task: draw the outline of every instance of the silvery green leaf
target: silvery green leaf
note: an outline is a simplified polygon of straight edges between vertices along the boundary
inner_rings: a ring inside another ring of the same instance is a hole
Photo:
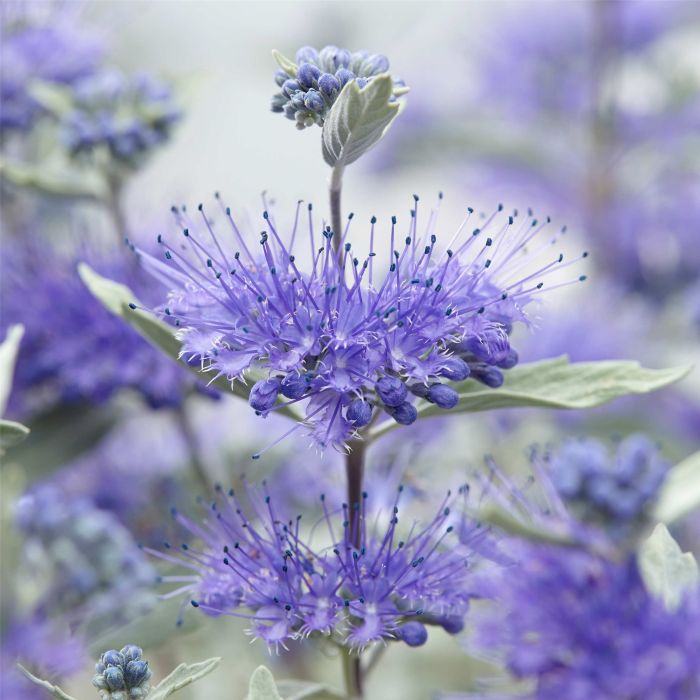
[[[668,524],[684,517],[700,507],[700,451],[690,456],[672,468],[667,476],[663,486],[654,511],[654,519]]]
[[[192,664],[180,664],[148,694],[148,700],[164,700],[169,697],[174,693],[207,675],[217,667],[221,661],[221,657],[214,657],[205,661]]]
[[[0,416],[4,415],[5,410],[11,391],[16,361],[20,344],[24,333],[24,329],[22,325],[17,324],[9,327],[4,340],[0,344]]]
[[[43,194],[65,197],[94,200],[104,200],[108,194],[106,182],[95,171],[76,171],[60,164],[47,165],[43,162],[41,166],[0,159],[0,176],[14,186],[36,190]]]
[[[696,561],[691,553],[683,553],[678,544],[671,535],[664,524],[658,524],[651,535],[640,547],[638,554],[639,569],[645,584],[650,593],[664,601],[666,607],[670,610],[676,609],[680,602],[685,591],[697,586],[700,582],[700,572]]]
[[[381,139],[390,124],[400,111],[401,103],[396,101],[390,102],[394,88],[392,78],[387,73],[373,78],[361,89],[354,80],[346,84],[327,116],[322,129],[322,145],[324,160],[332,167],[343,167],[355,161]]]
[[[81,278],[91,292],[108,310],[128,323],[153,345],[173,360],[179,362],[182,345],[175,335],[174,329],[140,308],[132,309],[129,304],[140,305],[135,295],[128,287],[98,274],[85,263],[80,263],[78,270]],[[229,392],[247,400],[250,388],[238,382],[231,383],[224,377],[213,379],[216,373],[181,363],[203,381],[209,383],[224,392]],[[277,409],[277,413],[298,419],[296,413],[289,407]]]
[[[38,678],[32,674],[20,664],[16,664],[21,671],[29,680],[49,693],[57,700],[74,700],[76,699],[67,694],[57,686],[52,684],[49,682]]]
[[[28,88],[29,93],[39,105],[49,112],[58,117],[62,117],[70,112],[73,108],[73,103],[70,93],[68,89],[57,84],[38,80],[34,80],[29,83]]]
[[[679,367],[664,369],[650,369],[642,367],[635,361],[607,361],[572,363],[565,357],[519,365],[505,373],[505,380],[501,388],[491,389],[471,379],[452,385],[458,392],[460,397],[459,404],[448,412],[474,412],[513,407],[533,407],[559,409],[583,409],[596,407],[616,398],[632,394],[644,394],[660,389],[680,380],[690,372],[690,367]],[[420,401],[416,404],[419,418],[447,414],[442,409],[425,401]],[[375,438],[398,426],[394,421],[387,421],[370,432],[370,437]]]
[[[279,680],[277,683],[277,690],[284,700],[345,700],[347,696],[343,693],[337,691],[324,684],[306,681],[288,680]]]
[[[247,698],[246,700],[283,700],[277,689],[276,683],[272,674],[265,666],[259,666],[253,673],[250,679]]]
[[[520,520],[505,510],[493,504],[489,504],[478,511],[477,518],[481,521],[489,524],[505,532],[525,539],[552,544],[569,546],[577,543],[564,529],[557,530],[553,528],[547,529],[540,525],[526,520]]]
[[[5,449],[13,446],[23,441],[30,434],[30,429],[20,423],[4,419],[0,419],[0,454]]]
[[[296,77],[298,71],[298,67],[296,63],[286,57],[280,52],[273,48],[272,53],[275,60],[283,71],[284,71],[291,77]]]

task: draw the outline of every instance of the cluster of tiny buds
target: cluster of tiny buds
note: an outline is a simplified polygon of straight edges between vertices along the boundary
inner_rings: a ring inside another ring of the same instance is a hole
[[[120,650],[110,650],[103,653],[95,667],[96,673],[91,683],[99,690],[102,700],[134,700],[146,698],[150,690],[149,681],[152,675],[148,662],[142,659],[142,650],[134,645],[127,645]]]
[[[319,51],[309,46],[297,50],[296,57],[298,68],[296,72],[280,69],[275,72],[275,80],[281,91],[272,97],[272,111],[285,114],[288,119],[295,121],[298,130],[315,125],[322,126],[327,115],[344,86],[354,80],[361,89],[375,76],[387,72],[389,68],[389,61],[385,56],[377,54],[372,55],[364,51],[352,52],[333,46],[327,46]],[[404,83],[396,83],[400,88]]]

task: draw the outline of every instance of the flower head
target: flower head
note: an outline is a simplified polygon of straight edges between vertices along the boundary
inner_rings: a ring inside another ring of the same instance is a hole
[[[345,85],[354,80],[361,89],[375,76],[385,73],[389,70],[389,61],[385,56],[378,54],[370,54],[365,51],[352,52],[333,46],[327,46],[319,51],[312,47],[307,46],[297,50],[296,57],[298,68],[296,72],[278,69],[275,74],[275,81],[281,90],[272,97],[272,111],[282,113],[289,119],[295,121],[297,128],[302,129],[316,124],[322,126],[327,115]],[[398,89],[403,86],[403,81],[394,81]]]
[[[45,609],[67,614],[73,620],[108,618],[125,620],[150,608],[154,600],[150,589],[157,579],[155,571],[129,533],[111,514],[96,508],[86,499],[67,498],[56,486],[44,485],[25,495],[17,503],[16,522],[25,539],[25,553],[28,566],[42,586],[41,601]]]
[[[525,308],[540,292],[549,275],[562,267],[563,254],[550,252],[556,237],[540,241],[540,232],[547,222],[502,213],[502,206],[475,228],[472,208],[446,248],[438,249],[435,210],[424,233],[418,231],[418,196],[406,232],[400,235],[396,216],[386,232],[372,217],[369,251],[355,251],[349,237],[349,221],[344,232],[314,229],[311,205],[308,209],[308,237],[300,235],[301,204],[286,240],[270,212],[263,212],[264,230],[255,240],[241,232],[227,207],[222,209],[234,242],[220,240],[201,204],[196,220],[174,207],[180,240],[158,236],[164,260],[141,254],[142,262],[170,288],[166,302],[156,311],[179,327],[183,357],[232,380],[242,379],[250,368],[264,372],[249,394],[251,406],[263,416],[283,405],[306,401],[305,420],[315,445],[343,447],[358,430],[385,414],[401,424],[411,424],[416,418],[416,397],[447,410],[457,404],[456,392],[444,382],[469,378],[495,388],[503,382],[503,372],[518,362],[508,337],[515,323],[528,321]],[[389,261],[377,256],[388,248]],[[538,266],[538,253],[547,257]],[[310,263],[301,262],[307,250]],[[386,244],[375,245],[380,235]]]
[[[308,534],[302,530],[301,516],[289,520],[277,513],[269,496],[248,490],[254,516],[250,519],[233,491],[219,493],[202,525],[176,512],[177,523],[201,540],[201,548],[183,544],[178,555],[168,551],[148,551],[167,562],[183,565],[192,572],[190,576],[165,576],[163,581],[181,584],[170,596],[188,592],[193,596],[192,605],[210,615],[230,614],[250,620],[249,633],[274,648],[311,635],[331,636],[336,642],[358,650],[374,642],[400,639],[413,646],[426,640],[425,624],[436,624],[455,632],[475,594],[470,587],[470,567],[476,558],[463,528],[455,528],[451,508],[457,498],[448,495],[436,516],[426,525],[399,525],[400,488],[386,519],[376,512],[376,525],[372,528],[366,508],[367,494],[363,494],[363,504],[351,513],[346,505],[333,509],[323,495],[320,500],[323,515]],[[313,534],[326,540],[326,546],[314,547],[311,540]]]
[[[95,154],[98,149],[104,149],[118,163],[129,166],[138,165],[151,150],[169,139],[173,127],[181,118],[181,111],[174,101],[170,87],[145,74],[128,77],[116,71],[104,71],[76,82],[71,90],[72,110],[61,120],[65,144],[72,155]]]
[[[3,3],[0,16],[1,24],[0,58],[3,67],[0,77],[0,99],[2,106],[0,113],[0,130],[26,131],[30,129],[41,112],[40,106],[32,96],[29,89],[32,82],[39,80],[69,86],[93,72],[96,68],[104,48],[101,39],[93,32],[76,22],[76,8],[69,3]],[[41,12],[33,11],[41,7]]]
[[[10,404],[11,410],[23,417],[48,410],[60,404],[104,403],[120,390],[128,389],[138,392],[152,408],[178,406],[188,389],[196,384],[187,371],[165,358],[141,337],[108,311],[92,295],[77,275],[77,264],[86,260],[99,270],[148,296],[149,277],[140,273],[132,258],[82,243],[66,251],[32,236],[4,242],[0,277],[3,305],[2,329],[14,323],[23,323],[25,330]]]
[[[142,659],[142,650],[134,645],[127,645],[120,650],[110,650],[103,653],[95,667],[96,673],[91,683],[99,689],[101,700],[139,700],[146,697],[150,690],[149,680],[152,675],[148,662]]]

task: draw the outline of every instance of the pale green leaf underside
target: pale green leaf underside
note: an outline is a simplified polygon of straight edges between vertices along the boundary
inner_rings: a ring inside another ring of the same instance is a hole
[[[284,700],[345,700],[347,696],[331,688],[325,684],[307,681],[285,680],[279,680],[277,683],[277,690]]]
[[[214,657],[205,661],[192,664],[181,664],[175,668],[172,672],[155,687],[148,696],[148,700],[164,700],[174,693],[183,688],[198,680],[212,671],[218,666],[221,661],[221,657]]]
[[[0,419],[0,451],[7,448],[15,445],[23,441],[31,433],[29,428],[17,422],[4,419]]]
[[[127,322],[153,345],[178,363],[182,344],[175,336],[174,329],[140,308],[132,309],[128,304],[133,303],[138,307],[139,303],[132,291],[124,285],[105,278],[94,271],[86,263],[80,263],[79,273],[83,281],[91,292],[107,309]],[[250,388],[238,382],[232,384],[224,376],[212,381],[214,373],[200,370],[199,368],[180,363],[189,369],[205,383],[209,383],[224,392],[230,392],[247,400]],[[281,408],[276,411],[295,419],[299,417],[288,407]]]
[[[284,71],[292,78],[297,77],[298,68],[297,64],[277,50],[273,48],[272,53],[275,60],[282,70]]]
[[[533,407],[559,409],[586,409],[598,406],[625,395],[646,393],[660,389],[680,380],[688,374],[691,368],[681,367],[655,370],[642,367],[635,361],[607,361],[572,363],[565,357],[520,365],[506,372],[504,384],[499,389],[492,389],[470,379],[453,385],[461,397],[458,406],[447,412],[425,401],[419,401],[416,405],[420,417],[452,414],[456,412],[474,412],[513,407]],[[396,422],[388,421],[371,431],[371,437],[377,437],[396,427]]]
[[[681,601],[684,592],[700,584],[700,574],[697,563],[691,553],[683,553],[678,544],[671,535],[664,524],[658,524],[648,539],[639,548],[638,559],[640,572],[647,588],[651,594],[663,600],[667,608],[671,610],[675,609]]]
[[[24,327],[18,324],[10,326],[7,330],[5,338],[0,345],[0,417],[3,416],[11,391],[16,361],[20,344],[24,333]]]
[[[322,130],[322,147],[324,160],[332,167],[338,166],[343,167],[355,161],[379,141],[392,121],[400,111],[402,105],[398,102],[389,102],[393,92],[393,80],[387,73],[373,78],[364,88],[360,88],[355,81],[348,82],[341,92],[326,118]]]
[[[67,694],[57,686],[52,684],[49,682],[38,678],[32,674],[25,668],[21,664],[17,664],[22,673],[33,683],[47,691],[53,697],[57,700],[76,700]]]
[[[654,511],[655,520],[669,524],[688,515],[700,507],[700,451],[690,456],[671,469],[663,486]]]
[[[250,679],[249,684],[247,700],[283,700],[277,689],[276,683],[272,674],[265,666],[259,666],[253,673]]]

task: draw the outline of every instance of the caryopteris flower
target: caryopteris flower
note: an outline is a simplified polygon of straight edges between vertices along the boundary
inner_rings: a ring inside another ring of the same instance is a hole
[[[296,57],[298,68],[296,72],[278,69],[275,74],[275,80],[281,91],[272,97],[272,111],[284,113],[287,118],[296,122],[297,128],[302,129],[316,124],[322,126],[326,117],[344,86],[354,80],[361,89],[374,77],[389,71],[389,61],[385,56],[378,54],[370,54],[365,51],[352,52],[333,46],[327,46],[319,51],[312,47],[307,46],[297,50]],[[396,88],[400,91],[405,83],[401,81],[395,81]]]
[[[149,609],[155,600],[151,588],[156,580],[156,572],[126,529],[112,514],[98,509],[85,499],[67,497],[56,487],[45,485],[23,496],[17,504],[16,522],[25,539],[25,554],[28,567],[42,587],[40,595],[44,609],[64,613],[74,620],[109,618],[122,621]]]
[[[167,299],[156,311],[179,327],[183,357],[232,380],[242,379],[250,367],[265,373],[250,391],[250,405],[263,416],[281,406],[306,401],[305,420],[315,445],[343,447],[358,430],[385,414],[400,424],[410,424],[417,418],[416,397],[448,410],[457,404],[457,392],[445,382],[474,379],[492,387],[501,386],[504,372],[519,361],[508,339],[515,322],[527,322],[525,307],[540,293],[549,275],[572,263],[562,263],[563,255],[552,250],[556,237],[540,235],[548,221],[502,213],[503,206],[482,221],[471,209],[446,247],[437,247],[435,209],[423,233],[418,230],[418,196],[405,233],[401,233],[395,216],[385,230],[372,217],[369,251],[354,251],[348,224],[343,232],[315,228],[309,204],[307,234],[301,235],[301,202],[290,230],[285,234],[268,211],[263,214],[264,231],[254,238],[240,230],[228,208],[221,206],[233,240],[225,243],[200,204],[196,219],[173,207],[180,231],[177,238],[157,237],[164,254],[162,261],[143,254],[142,260],[170,289]],[[379,257],[377,251],[388,253],[389,260]]]
[[[178,406],[188,389],[196,385],[188,371],[166,359],[134,331],[129,329],[94,298],[78,276],[78,262],[86,261],[105,274],[148,296],[148,288],[153,286],[151,278],[140,271],[129,256],[117,251],[101,250],[85,242],[65,251],[32,235],[4,243],[0,264],[0,287],[3,303],[1,328],[20,322],[25,328],[10,404],[11,411],[23,418],[49,410],[60,404],[104,403],[120,390],[128,389],[138,392],[152,408]]]
[[[504,659],[509,673],[533,686],[532,692],[496,696],[524,700],[589,700],[596,698],[611,700],[691,700],[700,696],[700,671],[696,655],[700,644],[700,590],[690,591],[676,611],[670,611],[646,590],[633,557],[615,561],[574,549],[521,543],[518,569],[507,571],[493,587],[498,604],[481,622],[474,646],[482,652],[496,653]]]
[[[175,520],[190,534],[201,540],[201,546],[182,545],[179,552],[147,550],[163,560],[189,568],[191,575],[165,576],[164,581],[181,585],[166,597],[188,593],[193,596],[192,605],[210,615],[228,614],[250,620],[249,634],[275,648],[311,635],[329,637],[340,644],[359,650],[374,642],[401,640],[414,647],[426,641],[425,624],[438,624],[451,633],[458,631],[474,592],[471,588],[471,566],[478,558],[470,546],[471,538],[483,534],[477,528],[471,536],[450,510],[458,496],[448,495],[431,523],[404,526],[399,520],[399,491],[385,518],[379,513],[367,514],[367,494],[363,494],[362,505],[350,513],[346,504],[335,508],[321,495],[322,516],[308,533],[302,529],[301,516],[289,520],[277,513],[270,497],[249,489],[248,495],[254,515],[250,518],[231,489],[226,495],[220,490],[202,525],[176,512]],[[321,538],[328,544],[317,547],[311,543],[312,536]]]
[[[130,166],[136,165],[152,150],[169,139],[173,127],[181,118],[181,111],[174,101],[170,87],[146,75],[127,77],[116,71],[105,71],[77,82],[71,90],[72,110],[61,120],[65,144],[73,156],[84,154],[94,155],[100,150],[106,151],[116,162]]]
[[[149,680],[152,675],[148,662],[142,659],[142,650],[134,645],[126,645],[120,651],[114,650],[107,651],[101,655],[100,660],[95,666],[96,674],[93,678],[92,684],[99,689],[101,700],[139,700],[146,697],[150,690]]]
[[[595,522],[607,528],[611,534],[623,534],[646,523],[650,507],[656,499],[670,466],[662,457],[657,445],[644,435],[633,435],[621,441],[612,455],[606,445],[596,439],[568,440],[549,458],[549,469],[554,486],[566,503],[584,520]]]

